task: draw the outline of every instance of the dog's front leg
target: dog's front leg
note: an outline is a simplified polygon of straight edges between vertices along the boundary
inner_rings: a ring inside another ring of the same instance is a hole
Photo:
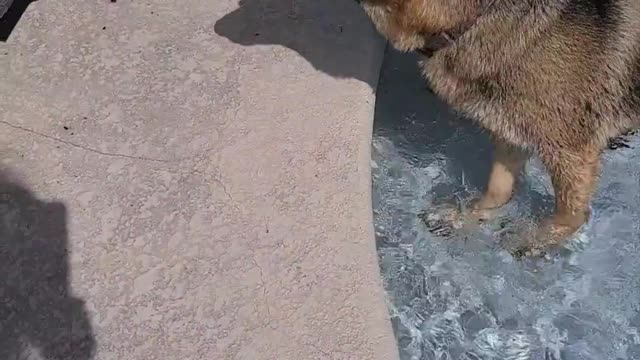
[[[522,149],[510,145],[501,141],[497,141],[495,156],[492,166],[487,186],[482,196],[471,204],[470,208],[472,216],[477,219],[486,220],[491,218],[493,210],[500,208],[507,203],[511,199],[515,185],[529,157],[529,153]]]

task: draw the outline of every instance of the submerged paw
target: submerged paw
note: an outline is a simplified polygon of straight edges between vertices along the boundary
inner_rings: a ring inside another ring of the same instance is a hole
[[[463,222],[460,213],[457,209],[449,207],[442,207],[440,208],[436,208],[430,211],[426,211],[420,214],[419,217],[425,225],[428,231],[433,234],[440,237],[450,237],[458,229],[462,228]]]

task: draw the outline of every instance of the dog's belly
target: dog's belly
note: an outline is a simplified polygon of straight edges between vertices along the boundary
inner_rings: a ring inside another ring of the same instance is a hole
[[[456,73],[455,64],[447,63],[441,55],[423,62],[424,73],[433,91],[458,112],[469,118],[498,138],[518,146],[535,150],[543,146],[578,148],[586,144],[606,145],[609,139],[636,125],[634,119],[640,118],[640,98],[637,91],[631,97],[629,87],[612,88],[610,79],[601,65],[589,63],[573,67],[550,55],[526,59],[490,76],[463,77]],[[633,106],[625,106],[625,98],[632,99]]]

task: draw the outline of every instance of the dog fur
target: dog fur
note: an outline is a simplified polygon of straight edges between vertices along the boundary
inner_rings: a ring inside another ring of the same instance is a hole
[[[432,52],[421,63],[422,70],[433,91],[456,110],[474,121],[489,132],[496,143],[496,155],[486,191],[472,206],[473,212],[480,213],[503,206],[511,197],[514,185],[529,155],[534,153],[542,160],[551,176],[556,198],[554,214],[543,222],[524,248],[529,253],[540,253],[550,246],[557,245],[574,233],[589,219],[591,198],[600,172],[600,156],[610,139],[640,126],[640,0],[361,0],[361,4],[377,28],[396,49],[403,51],[414,51],[429,48],[431,39],[445,33],[458,34],[449,43]]]

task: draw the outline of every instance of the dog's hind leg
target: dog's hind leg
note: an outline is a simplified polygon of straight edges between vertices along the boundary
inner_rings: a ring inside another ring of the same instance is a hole
[[[534,255],[541,253],[545,248],[561,244],[566,239],[573,234],[585,223],[589,220],[591,199],[596,187],[600,169],[600,149],[567,150],[563,149],[553,153],[541,154],[542,161],[546,166],[551,176],[555,194],[555,212],[552,216],[541,223],[535,235],[527,247],[527,251]]]

